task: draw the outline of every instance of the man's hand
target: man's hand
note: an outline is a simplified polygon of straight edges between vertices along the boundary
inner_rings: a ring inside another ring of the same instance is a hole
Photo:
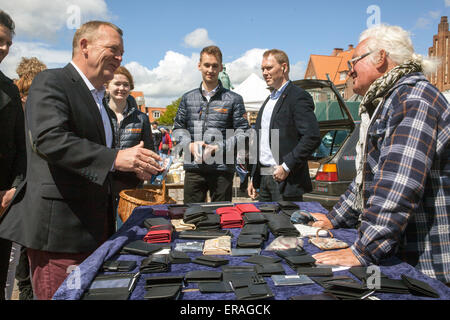
[[[191,153],[194,157],[194,162],[197,163],[201,163],[202,161],[202,148],[204,144],[204,142],[202,141],[194,141],[196,142],[191,142],[189,145],[189,149]]]
[[[0,204],[1,208],[5,208],[9,206],[14,195],[16,190],[16,188],[15,187],[8,190],[2,191],[0,191]]]
[[[352,267],[353,266],[361,266],[360,262],[353,253],[350,248],[346,248],[341,250],[329,252],[324,252],[316,254],[312,256],[316,260],[316,264],[336,265]]]
[[[283,167],[281,165],[279,166],[275,166],[275,169],[273,175],[274,180],[278,182],[282,182],[283,181],[288,177],[289,173],[285,171]]]
[[[203,159],[205,162],[214,155],[217,150],[219,150],[219,146],[218,145],[214,145],[204,144],[203,145],[205,148],[203,155]]]
[[[250,181],[249,180],[247,190],[249,197],[253,200],[255,200],[257,198],[258,194],[256,191],[256,190],[253,186],[252,182]]]
[[[333,229],[333,226],[331,222],[325,214],[319,213],[311,213],[311,214],[317,221],[312,224],[313,227],[319,227],[325,229]]]
[[[120,150],[117,155],[114,165],[114,167],[116,170],[128,172],[135,172],[138,178],[142,180],[147,180],[151,179],[151,176],[160,172],[164,169],[159,165],[158,161],[161,161],[161,158],[154,152],[144,148],[143,140],[139,144],[131,148]]]

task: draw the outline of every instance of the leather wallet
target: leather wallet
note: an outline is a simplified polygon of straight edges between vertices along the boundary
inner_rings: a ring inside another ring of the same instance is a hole
[[[237,299],[240,300],[254,300],[265,299],[274,297],[274,295],[271,290],[269,286],[266,284],[252,284],[243,287],[235,288],[235,294]]]
[[[306,255],[288,256],[285,259],[286,263],[290,266],[295,268],[292,269],[296,270],[296,267],[299,266],[307,266],[314,265],[316,260],[311,256],[307,254]]]
[[[149,229],[152,227],[156,226],[167,225],[171,225],[171,221],[162,217],[158,217],[156,218],[151,218],[145,219],[143,223],[146,228]]]
[[[194,263],[208,266],[213,267],[218,267],[229,263],[229,260],[221,258],[210,256],[204,256],[204,255],[198,257],[191,261]]]
[[[329,287],[324,291],[330,293],[341,299],[360,299],[368,294],[374,290],[368,290],[365,285],[359,283],[347,281],[333,281]]]
[[[263,276],[270,276],[276,274],[285,274],[285,271],[281,263],[269,263],[271,264],[256,265],[256,267],[257,273]]]
[[[157,276],[151,277],[146,279],[146,287],[149,286],[156,286],[160,285],[162,286],[166,285],[173,284],[183,285],[184,279],[184,275],[171,275],[167,276]]]
[[[203,255],[230,255],[231,253],[231,237],[229,236],[223,236],[217,238],[205,240],[204,246],[203,249]]]
[[[332,277],[327,277],[315,278],[314,281],[324,288],[327,289],[325,288],[331,287],[334,281],[345,281],[357,283],[353,278],[346,276],[330,276]]]
[[[328,277],[333,276],[333,273],[332,268],[324,267],[325,268],[319,267],[298,267],[296,271],[300,275],[304,275],[314,277]]]
[[[288,216],[281,214],[264,214],[266,218],[268,221],[268,226],[271,232],[276,236],[295,236],[295,237],[299,236],[299,232],[298,231],[290,221],[290,219]]]
[[[256,254],[260,254],[261,250],[261,248],[232,248],[231,251],[231,255],[234,256],[251,256]]]
[[[265,204],[258,207],[261,212],[270,213],[277,213],[279,209],[280,209],[278,204]]]
[[[290,300],[339,300],[337,297],[330,293],[322,293],[320,294],[307,295],[303,295],[293,296],[288,299]]]
[[[237,240],[237,247],[240,248],[260,248],[264,240],[263,236],[262,235],[246,234],[240,234]]]
[[[215,210],[218,215],[220,216],[230,214],[237,214],[241,215],[240,211],[235,207],[220,207]]]
[[[240,213],[238,212],[236,213],[232,213],[222,214],[220,217],[220,224],[223,229],[238,228],[242,228],[244,224],[244,222]]]
[[[262,212],[253,204],[239,204],[235,206],[241,213],[241,214],[253,212],[251,213],[257,213]]]
[[[169,205],[168,208],[168,213],[170,218],[173,219],[182,219],[184,216],[184,212],[187,210],[188,206],[186,205]]]
[[[380,287],[375,289],[378,292],[388,293],[403,294],[408,294],[411,292],[410,291],[408,287],[403,280],[397,280],[386,278],[380,278]]]
[[[196,228],[195,224],[189,224],[184,222],[183,219],[172,219],[171,222],[172,226],[176,229],[174,230],[178,232],[189,230],[195,230]]]
[[[206,219],[206,215],[210,212],[199,206],[189,206],[185,211],[183,216],[183,220],[184,222],[194,224],[198,222]]]
[[[154,244],[148,243],[142,240],[137,240],[127,244],[122,248],[121,253],[122,254],[132,254],[145,256],[149,256],[149,255],[158,251],[162,249],[170,248],[170,245],[164,244]]]
[[[149,228],[149,232],[145,235],[143,239],[145,242],[152,243],[170,243],[172,237],[173,227],[170,223],[169,225],[160,225],[152,226]]]
[[[133,270],[136,266],[137,265],[136,261],[114,260],[107,260],[109,261],[105,261],[102,267],[103,271],[114,272],[129,272]]]
[[[361,281],[364,282],[365,282],[368,277],[373,275],[367,272],[367,267],[351,267],[348,271]],[[380,277],[383,278],[387,278],[387,276],[382,273],[380,273]]]
[[[191,261],[191,259],[187,253],[180,251],[172,250],[169,255],[169,262],[173,264],[181,264],[190,263]]]
[[[215,271],[199,270],[194,270],[196,271],[191,271],[185,274],[185,281],[189,283],[192,282],[218,282],[222,280],[222,272]]]
[[[168,255],[152,255],[142,260],[140,267],[140,271],[143,273],[149,273],[168,272],[169,270],[169,259]]]
[[[215,214],[207,214],[205,219],[196,223],[195,222],[196,228],[196,230],[200,230],[201,231],[203,230],[220,229],[220,216],[219,216]]]
[[[95,277],[90,286],[84,293],[80,300],[127,300],[132,290],[133,277],[136,275],[127,273],[117,273],[119,274],[105,275],[99,275]]]
[[[298,210],[299,208],[300,207],[296,204],[290,201],[277,201],[278,204],[282,210],[287,209],[294,209]]]
[[[229,282],[222,281],[220,282],[202,282],[198,284],[198,287],[201,293],[224,293],[233,292],[233,290]]]
[[[224,281],[225,279],[225,275],[231,273],[235,274],[240,273],[252,273],[256,274],[256,266],[254,265],[224,265],[226,266],[222,266],[222,270],[224,277]]]
[[[251,212],[246,212],[248,213],[244,213],[243,218],[245,224],[263,224],[267,222],[267,220],[263,214],[259,213]]]
[[[264,240],[267,240],[269,235],[269,230],[266,224],[245,224],[240,233],[240,235],[259,235],[263,236]]]
[[[243,262],[255,264],[260,264],[258,265],[264,264],[277,263],[281,261],[281,259],[279,258],[266,256],[260,255],[255,255],[253,256],[248,258],[244,260],[243,261]]]
[[[289,256],[298,256],[305,255],[309,254],[303,249],[293,248],[292,249],[280,250],[275,251],[275,252],[279,257],[284,258],[288,257]]]
[[[414,295],[422,296],[426,296],[434,298],[439,298],[440,296],[431,286],[424,282],[407,276],[403,274],[402,273],[401,278],[406,285],[408,287],[410,292]]]
[[[188,231],[183,231],[178,234],[178,238],[183,239],[200,239],[202,240],[216,238],[222,236],[231,236],[232,238],[232,234],[229,230],[211,231],[206,231],[186,230]]]
[[[171,285],[157,286],[150,286],[145,289],[147,289],[145,295],[144,294],[144,299],[149,300],[158,300],[162,299],[167,300],[177,300],[180,298],[181,290],[182,286],[179,284],[169,284]]]

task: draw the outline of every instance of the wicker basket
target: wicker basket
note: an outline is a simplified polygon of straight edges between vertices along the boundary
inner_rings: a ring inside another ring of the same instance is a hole
[[[166,192],[165,183],[163,183],[162,188],[157,189],[157,188],[132,189],[122,190],[119,195],[120,197],[118,208],[118,213],[122,221],[125,222],[131,214],[136,207],[143,206],[149,206],[161,204],[172,203],[176,203],[175,200],[167,196]]]

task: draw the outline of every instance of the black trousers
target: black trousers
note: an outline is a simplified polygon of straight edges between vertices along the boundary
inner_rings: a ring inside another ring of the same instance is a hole
[[[234,173],[224,172],[216,171],[218,172],[190,172],[186,171],[184,183],[184,204],[192,203],[205,202],[206,200],[208,190],[209,190],[211,199],[212,202],[223,201],[232,201],[232,189]]]
[[[27,287],[31,288],[30,269],[29,262],[27,254],[27,250],[26,248],[22,246],[20,251],[20,255],[19,262],[16,268],[15,278],[18,282],[18,286],[19,290],[21,290]]]
[[[5,290],[8,273],[8,270],[10,258],[12,244],[10,240],[0,239],[0,300],[5,300]]]
[[[297,196],[293,197],[286,197],[281,194],[279,190],[278,183],[274,180],[272,175],[262,175],[261,178],[259,194],[259,202],[275,202],[283,200],[288,201],[303,202],[303,199],[302,195]]]

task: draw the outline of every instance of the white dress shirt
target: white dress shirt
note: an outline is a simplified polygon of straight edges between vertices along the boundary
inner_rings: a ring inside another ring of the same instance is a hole
[[[102,119],[105,135],[106,141],[106,145],[108,148],[112,148],[113,134],[110,120],[104,105],[103,104],[103,100],[105,92],[105,88],[98,90],[95,88],[89,80],[84,74],[76,65],[72,60],[71,63],[80,75],[90,91],[96,103],[100,113]]]
[[[277,163],[273,156],[270,145],[270,124],[274,108],[280,97],[284,91],[286,87],[290,81],[287,81],[281,88],[272,92],[269,99],[265,105],[261,121],[261,133],[259,153],[260,159],[260,163],[265,166],[276,166]],[[290,172],[290,170],[284,162],[282,165],[286,172]]]
[[[215,88],[212,90],[208,92],[204,87],[202,82],[202,94],[204,95],[208,102],[210,101],[211,97],[213,97],[217,91],[219,87],[219,85]]]

